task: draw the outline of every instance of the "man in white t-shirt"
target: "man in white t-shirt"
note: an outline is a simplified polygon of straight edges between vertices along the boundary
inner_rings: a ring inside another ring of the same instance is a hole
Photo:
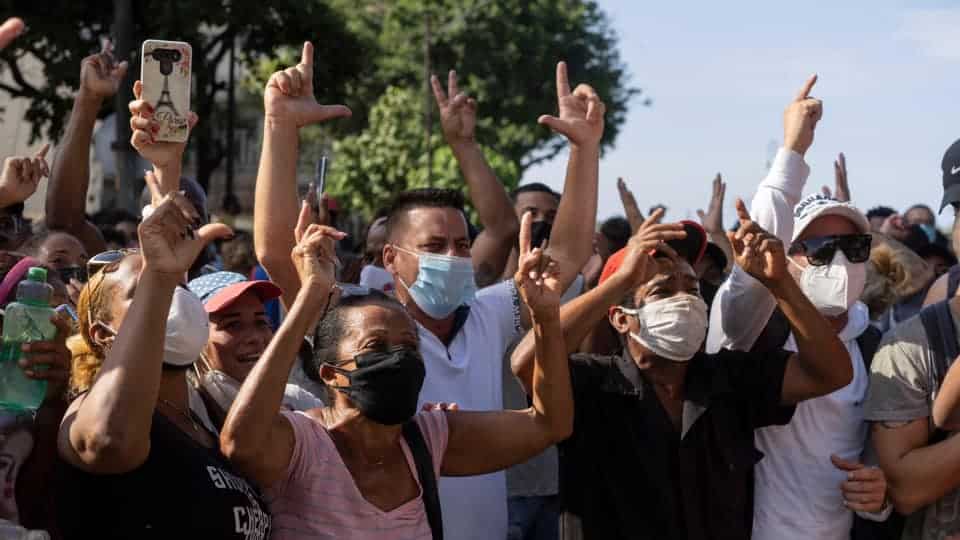
[[[799,200],[810,169],[802,159],[813,140],[814,130],[822,111],[820,101],[808,96],[816,77],[809,79],[798,97],[788,106],[784,116],[784,147],[778,152],[766,179],[760,184],[749,211],[756,225],[778,237],[788,248],[789,270],[818,310],[825,315],[848,350],[854,375],[850,384],[830,394],[800,403],[790,423],[757,430],[754,442],[763,455],[755,469],[753,540],[844,540],[850,537],[855,512],[868,519],[882,522],[891,512],[885,497],[886,481],[881,469],[860,464],[868,436],[863,407],[870,375],[863,356],[873,354],[862,349],[863,335],[872,331],[866,306],[858,301],[866,280],[865,264],[870,252],[870,226],[865,216],[849,203],[818,194]],[[706,347],[708,354],[724,348],[744,351],[770,348],[795,350],[796,345],[787,328],[781,336],[775,329],[776,299],[757,281],[737,266],[715,295]],[[845,180],[839,181],[837,197],[847,198]],[[880,340],[875,335],[873,349]]]
[[[383,253],[384,267],[395,276],[395,295],[417,322],[426,371],[420,402],[456,402],[461,409],[492,410],[503,409],[503,358],[507,347],[529,323],[529,314],[520,308],[516,289],[512,279],[474,293],[477,282],[498,278],[503,268],[475,268],[471,258],[504,248],[504,261],[516,239],[499,246],[482,245],[480,239],[471,248],[461,195],[454,190],[422,189],[399,194],[387,219],[387,241]],[[572,283],[590,255],[592,230],[581,223],[594,223],[596,212],[599,144],[603,131],[604,106],[593,90],[584,84],[571,93],[564,64],[558,66],[557,80],[560,117],[541,116],[540,122],[565,135],[571,143],[571,160],[565,185],[568,195],[561,204],[553,229],[549,255],[557,264],[558,276],[564,290]],[[439,479],[445,536],[447,540],[505,539],[507,530],[506,478],[502,472],[479,477]],[[484,159],[473,138],[476,104],[457,90],[455,74],[451,73],[447,94],[433,81],[445,136],[468,179],[477,162]],[[498,193],[483,192],[481,196],[503,198],[511,219],[517,219],[501,186]],[[472,198],[481,195],[471,187]]]

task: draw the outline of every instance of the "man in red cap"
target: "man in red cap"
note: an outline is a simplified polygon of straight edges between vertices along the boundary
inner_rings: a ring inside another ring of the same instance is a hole
[[[575,402],[575,434],[561,445],[562,538],[665,539],[750,538],[752,518],[753,467],[760,455],[754,447],[753,434],[758,427],[789,422],[797,402],[829,393],[851,381],[850,359],[835,333],[788,274],[782,244],[766,232],[741,233],[731,238],[737,263],[771,290],[798,336],[798,352],[751,353],[724,350],[710,356],[701,352],[707,329],[707,314],[693,266],[706,248],[706,234],[694,223],[657,224],[662,211],[655,212],[640,228],[625,249],[611,256],[598,286],[560,309],[568,351],[573,353],[589,329],[606,317],[618,334],[624,351],[616,356],[572,354],[570,364]],[[528,389],[532,386],[533,340],[529,334],[513,356],[513,370]]]

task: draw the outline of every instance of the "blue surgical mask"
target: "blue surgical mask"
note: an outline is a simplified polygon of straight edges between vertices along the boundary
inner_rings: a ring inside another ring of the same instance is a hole
[[[937,230],[934,226],[925,223],[919,225],[920,229],[924,232],[929,242],[931,243],[935,242]]]
[[[421,310],[433,319],[445,319],[459,307],[472,300],[477,292],[472,261],[469,257],[459,257],[426,253],[417,253],[395,246],[396,249],[418,257],[418,273],[416,281],[409,285],[398,276],[399,281],[408,291],[412,299]]]

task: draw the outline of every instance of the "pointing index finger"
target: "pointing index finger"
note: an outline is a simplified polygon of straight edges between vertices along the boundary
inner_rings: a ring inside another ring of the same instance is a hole
[[[438,78],[436,75],[431,75],[431,84],[435,98],[437,102],[441,107],[445,107],[447,105],[448,99],[447,95],[445,95]]]
[[[302,51],[301,61],[300,63],[309,68],[312,69],[313,65],[314,52],[314,48],[311,42],[308,41],[304,43]]]
[[[818,77],[816,73],[808,78],[799,92],[796,97],[795,101],[801,101],[807,99],[813,87],[817,81]]]
[[[742,222],[751,220],[749,213],[742,199],[737,198],[736,203],[736,208],[738,219]]]
[[[531,229],[532,221],[532,214],[529,212],[525,212],[522,217],[519,238],[520,255],[521,257],[527,254],[531,251],[532,235]]]
[[[557,95],[559,99],[570,95],[571,93],[568,77],[567,66],[565,62],[562,61],[557,63],[556,74]]]
[[[456,96],[459,94],[457,75],[455,70],[450,70],[448,74],[448,98]]]

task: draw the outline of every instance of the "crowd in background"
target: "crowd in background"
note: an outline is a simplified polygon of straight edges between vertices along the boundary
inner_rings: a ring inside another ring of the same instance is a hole
[[[306,42],[299,64],[273,73],[264,91],[264,125],[252,231],[212,223],[203,189],[181,170],[186,143],[156,141],[155,105],[141,99],[142,84],[120,88],[128,66],[107,50],[82,59],[79,86],[64,139],[32,156],[6,156],[0,180],[0,305],[15,303],[19,284],[45,268],[57,337],[23,344],[18,363],[26,379],[46,381],[43,401],[26,413],[0,408],[0,538],[445,538],[449,540],[662,539],[960,539],[960,438],[960,368],[951,368],[960,351],[958,233],[938,231],[935,218],[946,209],[960,211],[960,140],[948,146],[941,167],[943,191],[939,204],[857,209],[858,185],[841,153],[834,164],[835,185],[805,195],[810,169],[804,160],[824,111],[812,76],[786,105],[783,144],[750,201],[735,201],[736,219],[724,223],[726,185],[719,174],[702,188],[706,207],[697,221],[670,222],[662,205],[642,212],[643,186],[616,179],[624,214],[596,224],[598,191],[615,185],[598,171],[605,104],[589,84],[570,85],[565,62],[556,64],[557,110],[533,120],[567,140],[570,154],[562,192],[532,182],[508,192],[491,169],[475,136],[478,103],[459,87],[456,73],[431,80],[444,137],[460,166],[465,188],[406,190],[373,216],[360,239],[340,231],[350,211],[330,196],[298,198],[299,130],[352,114],[344,105],[320,105],[313,95],[313,46]],[[86,216],[90,144],[97,112],[104,101],[132,89],[131,145],[149,163],[141,215],[113,209]],[[33,222],[23,217],[24,201],[46,180],[45,218]],[[0,47],[22,30],[21,20],[0,26]]]

